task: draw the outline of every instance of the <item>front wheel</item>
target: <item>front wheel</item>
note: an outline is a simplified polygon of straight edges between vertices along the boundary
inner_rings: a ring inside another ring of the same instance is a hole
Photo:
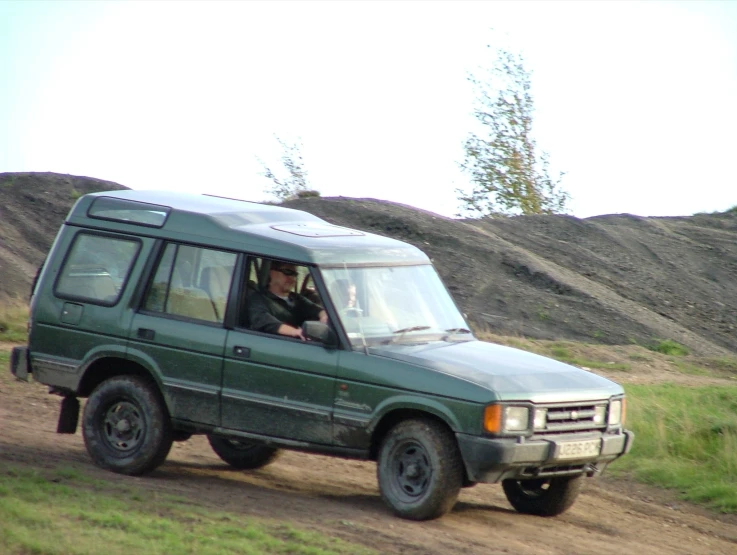
[[[556,516],[568,510],[574,503],[580,491],[585,476],[576,477],[563,477],[544,479],[518,480],[511,479],[503,480],[502,487],[509,502],[518,512],[528,514],[540,516]]]
[[[437,518],[448,512],[455,505],[463,480],[463,463],[452,432],[446,427],[434,421],[422,419],[402,421],[389,431],[380,448],[377,464],[378,481],[383,500],[398,516],[413,520],[425,520]]]
[[[172,428],[168,413],[157,390],[145,380],[136,376],[118,376],[106,380],[97,386],[88,399],[84,409],[82,431],[87,450],[94,462],[99,466],[117,473],[132,475],[140,475],[150,472],[164,462],[172,446]]]
[[[267,465],[276,460],[280,453],[278,449],[267,446],[261,443],[243,440],[237,440],[226,438],[220,436],[208,434],[208,440],[214,452],[225,462],[234,468],[241,470],[250,469],[256,469]]]

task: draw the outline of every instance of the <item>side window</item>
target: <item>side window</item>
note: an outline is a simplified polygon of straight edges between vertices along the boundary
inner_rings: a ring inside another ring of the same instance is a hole
[[[56,295],[63,297],[70,297],[97,304],[112,306],[118,301],[128,275],[140,248],[140,244],[137,240],[80,233],[76,237],[62,268],[55,290]]]
[[[245,289],[248,293],[246,299],[246,306],[239,325],[255,331],[297,337],[298,328],[306,321],[326,319],[321,300],[314,286],[314,281],[308,266],[291,262],[250,257]]]
[[[143,309],[150,311],[163,313],[211,322],[223,322],[237,254],[217,250],[170,243],[166,246],[144,300]]]

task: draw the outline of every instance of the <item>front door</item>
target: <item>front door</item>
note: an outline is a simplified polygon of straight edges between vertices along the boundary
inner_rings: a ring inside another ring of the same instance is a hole
[[[242,318],[237,328],[229,332],[225,348],[222,397],[222,426],[230,429],[312,443],[328,445],[332,443],[332,408],[339,350],[326,348],[322,344],[248,329],[248,322]],[[250,273],[251,295],[261,295],[269,286],[268,270],[271,260],[252,260]],[[297,266],[299,276],[295,276],[295,283],[301,282],[309,271],[305,266]],[[247,314],[247,306],[243,306],[243,314]],[[262,271],[260,278],[256,267]]]

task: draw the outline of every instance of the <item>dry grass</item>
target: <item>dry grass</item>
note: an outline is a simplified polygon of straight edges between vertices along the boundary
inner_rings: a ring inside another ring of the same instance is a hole
[[[24,343],[27,339],[27,325],[29,313],[27,304],[16,303],[10,303],[0,304],[0,342],[17,343]]]

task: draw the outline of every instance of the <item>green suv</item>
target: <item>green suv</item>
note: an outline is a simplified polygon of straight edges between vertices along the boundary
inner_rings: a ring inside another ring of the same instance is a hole
[[[84,443],[94,463],[115,472],[137,476],[152,471],[165,461],[173,442],[204,433],[218,457],[237,469],[255,469],[271,463],[282,448],[376,461],[381,497],[398,516],[419,520],[439,517],[453,507],[460,489],[480,482],[501,483],[508,500],[519,512],[547,516],[560,514],[573,504],[585,476],[595,476],[631,448],[633,433],[624,429],[625,398],[622,387],[592,373],[540,356],[475,339],[426,255],[415,247],[396,240],[338,226],[301,211],[217,197],[145,191],[117,191],[84,195],[72,208],[45,261],[32,295],[29,343],[12,351],[11,372],[25,381],[31,376],[62,398],[57,432],[74,434],[78,425],[81,398],[87,398],[81,418]],[[288,277],[289,297],[315,309],[289,336],[274,333],[279,326],[255,327],[254,310],[273,283],[275,270]]]

